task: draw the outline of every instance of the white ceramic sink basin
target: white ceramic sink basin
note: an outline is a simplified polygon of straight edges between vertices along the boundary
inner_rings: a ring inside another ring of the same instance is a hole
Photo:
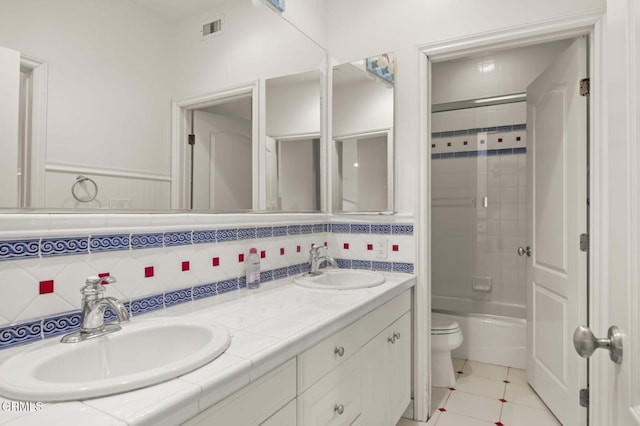
[[[294,283],[301,286],[309,288],[343,290],[373,287],[382,284],[385,280],[384,276],[379,273],[365,270],[339,269],[323,270],[321,275],[315,276],[302,276],[294,279]]]
[[[0,395],[13,399],[31,401],[55,401],[78,400],[108,395],[140,388],[174,378],[198,368],[211,361],[224,352],[230,343],[230,334],[224,326],[204,324],[194,320],[176,317],[133,321],[122,325],[122,330],[97,338],[76,343],[62,343],[58,341],[49,341],[15,355],[0,366]]]

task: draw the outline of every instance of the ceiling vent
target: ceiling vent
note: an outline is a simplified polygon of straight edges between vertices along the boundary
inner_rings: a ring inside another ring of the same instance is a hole
[[[219,18],[210,22],[203,24],[202,29],[202,35],[204,39],[217,35],[221,34],[223,29],[223,18]]]

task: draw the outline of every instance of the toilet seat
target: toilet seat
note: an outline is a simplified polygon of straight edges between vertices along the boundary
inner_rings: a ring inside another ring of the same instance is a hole
[[[436,314],[431,314],[431,335],[443,335],[452,334],[460,332],[460,328],[457,322],[447,318]]]

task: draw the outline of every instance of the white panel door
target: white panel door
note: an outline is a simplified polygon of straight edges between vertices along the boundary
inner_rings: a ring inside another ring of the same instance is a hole
[[[18,145],[20,68],[20,53],[11,49],[0,47],[0,151],[3,155],[0,155],[0,207],[18,207]]]
[[[527,374],[529,383],[561,422],[565,425],[586,425],[587,409],[579,406],[579,388],[587,387],[587,362],[578,356],[573,348],[572,335],[577,326],[586,323],[587,301],[587,253],[580,251],[579,244],[580,234],[587,232],[587,98],[579,95],[579,81],[587,75],[586,40],[580,37],[556,61],[527,88],[527,116],[528,168],[530,195],[529,200],[528,236],[532,251],[527,270],[527,323],[528,351]]]

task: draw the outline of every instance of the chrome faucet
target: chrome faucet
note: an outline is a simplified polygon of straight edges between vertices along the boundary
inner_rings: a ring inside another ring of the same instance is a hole
[[[311,245],[309,261],[311,265],[311,268],[309,272],[304,274],[306,276],[315,276],[323,274],[319,269],[322,263],[324,262],[328,263],[331,267],[336,267],[337,263],[335,259],[327,255],[321,255],[320,252],[321,249],[326,249],[326,247],[313,244]]]
[[[105,290],[101,283],[104,281],[111,283],[117,282],[114,277],[109,276],[107,277],[90,277],[86,279],[85,286],[81,288],[82,298],[82,310],[81,314],[82,320],[81,326],[79,331],[63,336],[61,343],[74,343],[98,337],[120,330],[122,328],[117,324],[104,324],[104,313],[107,307],[111,307],[115,312],[118,319],[118,323],[122,322],[129,321],[129,314],[125,306],[116,298],[103,296]]]

